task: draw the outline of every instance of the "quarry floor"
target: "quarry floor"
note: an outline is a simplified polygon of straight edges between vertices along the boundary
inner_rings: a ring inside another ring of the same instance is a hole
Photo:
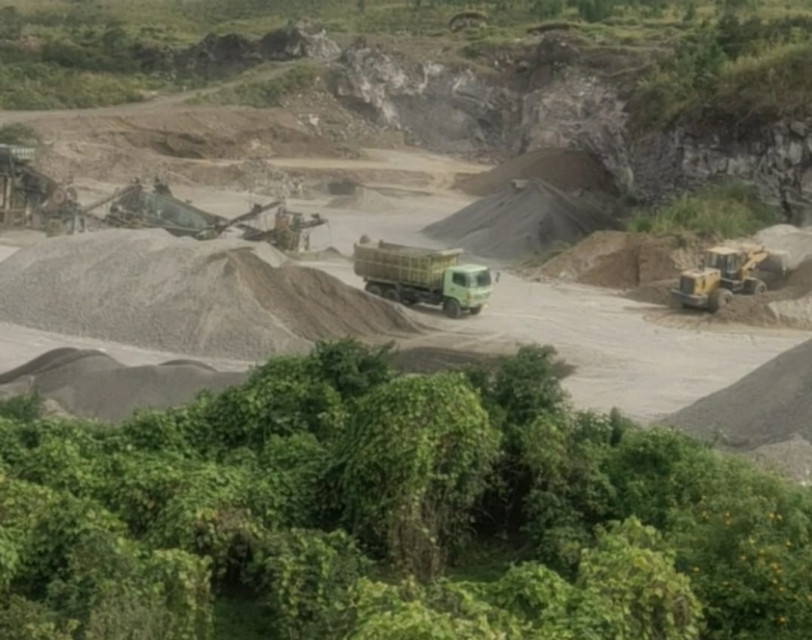
[[[576,370],[564,383],[576,407],[606,411],[616,406],[630,417],[646,422],[677,410],[732,383],[781,352],[812,337],[810,332],[759,329],[730,325],[708,327],[696,316],[679,321],[659,322],[662,312],[651,305],[633,302],[609,290],[569,284],[528,282],[502,270],[491,305],[480,316],[449,320],[431,308],[413,310],[420,320],[434,329],[402,345],[439,347],[483,353],[501,353],[527,343],[551,344]],[[374,157],[378,166],[407,166],[413,173],[420,165],[432,176],[417,187],[407,181],[383,183],[372,179],[376,199],[354,211],[328,207],[328,195],[288,201],[289,208],[307,213],[319,212],[329,219],[329,225],[316,230],[311,237],[311,250],[334,248],[345,256],[351,256],[353,243],[364,233],[375,240],[440,247],[419,232],[426,225],[451,214],[473,199],[449,190],[454,173],[474,171],[471,166],[421,152],[377,150]],[[0,325],[0,371],[13,368],[48,350],[62,346],[102,349],[126,364],[151,364],[184,355],[152,352],[125,345],[61,336],[9,325]],[[176,195],[212,212],[230,217],[245,212],[254,202],[251,194],[192,187],[173,187]],[[328,259],[302,261],[307,266],[321,269],[360,289],[364,283],[353,274],[351,261],[333,255]],[[288,164],[307,170],[309,164],[320,171],[329,170],[331,163],[341,163],[337,170],[363,172],[371,161],[314,158],[291,160]],[[41,233],[14,232],[0,235],[0,260],[31,242],[47,241]],[[87,200],[121,186],[76,179]],[[243,369],[250,363],[207,359],[208,363],[220,369]]]

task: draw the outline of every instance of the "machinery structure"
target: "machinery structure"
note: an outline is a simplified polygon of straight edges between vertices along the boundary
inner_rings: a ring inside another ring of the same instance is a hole
[[[672,290],[672,297],[684,307],[706,309],[715,312],[729,303],[735,295],[760,295],[767,291],[767,283],[758,277],[759,272],[785,274],[787,270],[787,255],[782,252],[772,252],[761,246],[735,247],[716,246],[707,250],[701,265],[697,268],[689,269],[681,274],[678,286]]]
[[[367,292],[395,302],[411,305],[418,303],[440,306],[449,318],[458,318],[466,311],[473,315],[478,315],[489,302],[492,294],[492,279],[490,270],[486,266],[460,263],[461,249],[435,250],[382,242],[374,245],[365,237],[354,245],[354,273],[364,279]]]
[[[56,229],[66,227],[73,228],[77,226],[80,211],[76,191],[68,184],[62,184],[34,169],[30,164],[35,152],[35,148],[10,145],[0,145],[0,227],[6,228],[27,227],[52,232]]]
[[[327,220],[318,214],[312,214],[309,219],[300,213],[288,211],[283,202],[279,200],[263,205],[256,204],[249,212],[230,219],[204,211],[173,196],[167,185],[156,179],[154,191],[148,193],[138,180],[112,195],[84,208],[85,213],[109,204],[107,213],[100,218],[105,225],[122,228],[162,228],[174,235],[192,237],[199,240],[208,240],[229,234],[251,242],[267,242],[281,250],[289,252],[307,251],[310,247],[310,233],[313,228],[327,224]],[[276,207],[272,226],[260,223],[262,216]]]

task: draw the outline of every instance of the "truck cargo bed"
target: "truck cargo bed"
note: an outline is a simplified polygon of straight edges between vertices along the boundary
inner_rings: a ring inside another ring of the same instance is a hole
[[[443,275],[446,269],[459,263],[459,259],[463,252],[461,249],[443,250],[436,250],[382,242],[376,244],[368,243],[354,244],[354,273],[368,281],[386,282],[424,288],[431,290],[441,289],[443,285]]]

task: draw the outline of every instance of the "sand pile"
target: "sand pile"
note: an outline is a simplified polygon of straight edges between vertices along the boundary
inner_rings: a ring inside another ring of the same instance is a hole
[[[489,171],[472,176],[461,176],[455,186],[472,195],[485,196],[493,194],[508,186],[510,181],[516,179],[540,179],[558,189],[566,192],[584,190],[617,195],[617,190],[611,175],[595,157],[583,151],[564,149],[544,149],[525,154],[509,160]]]
[[[751,450],[761,446],[784,442],[798,436],[812,442],[812,339],[787,351],[758,368],[731,386],[710,395],[670,416],[666,421],[700,438],[709,439],[719,436],[721,445],[731,448]]]
[[[465,249],[474,255],[493,258],[515,259],[544,252],[562,243],[573,244],[597,230],[617,228],[618,224],[613,218],[540,180],[534,180],[509,186],[495,194],[482,198],[447,218],[428,226],[424,230],[429,236]]]
[[[713,320],[723,322],[740,323],[758,326],[776,326],[807,330],[812,330],[812,259],[803,262],[782,281],[774,284],[772,289],[762,296],[736,296],[733,301],[714,315]]]
[[[789,224],[781,224],[764,229],[755,235],[755,241],[774,251],[786,251],[789,255],[788,267],[795,270],[801,263],[812,258],[812,230],[799,228]]]
[[[357,187],[352,194],[344,195],[340,195],[332,199],[327,206],[331,208],[336,208],[375,213],[390,211],[393,207],[393,203],[390,199],[374,190],[361,187]]]
[[[698,248],[680,242],[674,238],[666,238],[611,230],[595,232],[570,249],[564,251],[539,267],[529,264],[520,269],[520,273],[526,277],[541,279],[550,278],[590,285],[618,289],[655,288],[667,284],[671,287],[681,270],[698,263]]]
[[[36,392],[48,401],[49,408],[63,414],[117,423],[129,418],[136,409],[164,409],[182,405],[193,400],[200,391],[206,390],[216,393],[243,382],[247,378],[248,372],[220,372],[202,363],[188,360],[168,362],[158,365],[127,367],[101,351],[64,348],[50,351],[12,371],[0,375],[0,397]]]
[[[401,309],[346,285],[323,272],[298,266],[270,266],[281,262],[281,256],[269,247],[235,240],[198,241],[176,238],[160,230],[132,231],[112,230],[57,238],[21,250],[3,262],[0,278],[0,320],[54,332],[110,340],[173,353],[257,361],[274,354],[307,352],[314,340],[353,336],[361,337],[388,336],[417,330]]]

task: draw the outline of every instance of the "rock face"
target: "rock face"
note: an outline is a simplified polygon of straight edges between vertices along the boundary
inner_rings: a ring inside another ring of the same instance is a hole
[[[333,59],[341,53],[340,47],[326,36],[325,32],[309,33],[301,26],[291,26],[271,31],[258,40],[251,40],[242,35],[232,33],[221,36],[212,33],[196,44],[175,54],[174,66],[187,72],[193,72],[206,76],[215,77],[238,72],[252,67],[266,60],[285,61],[304,58],[319,59]]]
[[[685,127],[634,138],[629,132],[624,89],[599,68],[594,59],[586,61],[575,40],[551,31],[542,35],[534,46],[528,47],[522,60],[503,60],[498,71],[474,71],[466,66],[413,61],[405,56],[359,43],[346,50],[331,71],[331,89],[348,106],[381,124],[402,130],[410,142],[441,152],[460,153],[491,149],[512,155],[549,147],[578,149],[592,153],[611,172],[620,191],[644,202],[656,201],[679,189],[697,186],[713,178],[732,177],[754,184],[766,201],[782,208],[788,220],[812,225],[812,122],[779,122],[744,134],[717,130],[713,134]]]
[[[331,76],[331,87],[334,94],[347,105],[380,123],[403,131],[410,142],[445,152],[466,153],[477,149],[502,147],[504,134],[519,115],[515,94],[493,83],[491,79],[464,69],[454,69],[435,63],[419,63],[394,53],[358,44],[344,51]]]

